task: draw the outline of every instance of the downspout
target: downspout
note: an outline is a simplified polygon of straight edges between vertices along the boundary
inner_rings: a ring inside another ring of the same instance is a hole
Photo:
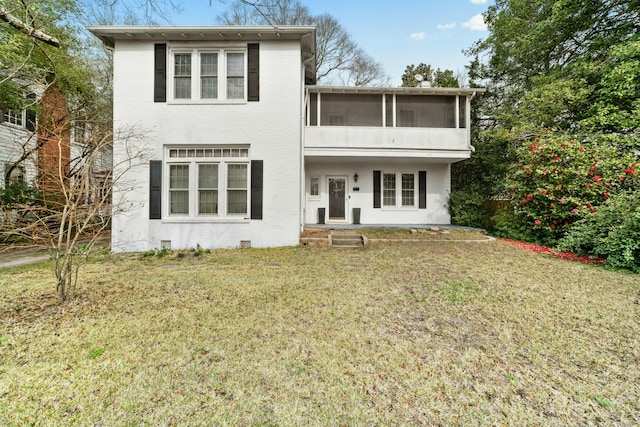
[[[306,115],[305,112],[309,96],[305,80],[306,68],[303,60],[301,82],[302,85],[303,97],[301,97],[300,120],[300,159],[299,176],[300,182],[299,205],[299,224],[301,234],[304,230],[304,226],[306,215],[306,205],[305,201],[306,183],[306,171],[304,154],[305,140],[305,119]]]

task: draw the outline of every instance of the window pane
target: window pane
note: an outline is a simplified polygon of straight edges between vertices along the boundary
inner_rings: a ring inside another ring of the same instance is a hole
[[[199,205],[198,214],[218,214],[218,190],[199,190]]]
[[[174,57],[174,98],[180,99],[191,98],[191,54],[185,54],[175,54]]]
[[[238,214],[240,213],[245,214],[247,211],[247,191],[235,190],[228,190],[228,214]]]
[[[199,175],[198,180],[200,189],[218,189],[218,164],[200,164],[199,167]]]
[[[244,78],[238,77],[227,77],[227,99],[244,99]]]
[[[175,76],[191,76],[191,54],[185,53],[183,54],[176,54],[174,58],[175,58]]]
[[[243,164],[229,164],[228,167],[228,189],[246,189],[247,183],[247,165]]]
[[[170,174],[169,185],[170,189],[189,189],[189,165],[170,165]]]
[[[198,167],[198,214],[218,214],[218,164],[200,164]]]
[[[188,209],[189,195],[188,191],[180,190],[173,190],[169,192],[170,200],[170,214],[188,214],[189,210]]]
[[[201,97],[204,99],[214,99],[218,97],[218,53],[203,53],[201,56]]]
[[[415,192],[415,179],[414,174],[402,174],[402,206],[414,206],[415,204],[414,200]]]
[[[175,79],[175,95],[174,95],[176,99],[191,99],[191,78],[177,77]]]
[[[395,206],[396,202],[396,178],[395,174],[383,174],[383,205],[388,206]]]
[[[170,214],[189,214],[189,165],[169,165],[169,204]]]
[[[319,194],[319,178],[315,177],[312,177],[311,180],[310,191],[310,195],[313,196],[318,196]]]
[[[228,53],[227,56],[227,76],[244,76],[244,53]]]
[[[204,99],[218,99],[218,77],[201,77],[201,97]]]
[[[241,213],[245,214],[247,211],[247,176],[248,168],[246,164],[229,164],[227,171],[228,174],[227,179],[227,205],[228,203],[227,212],[230,214],[237,214]]]
[[[227,56],[227,99],[244,99],[244,53],[229,53]]]
[[[218,76],[218,57],[217,53],[201,53],[201,76]]]

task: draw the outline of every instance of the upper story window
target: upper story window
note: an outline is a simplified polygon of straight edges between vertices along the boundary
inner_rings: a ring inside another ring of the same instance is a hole
[[[2,118],[3,123],[9,123],[17,126],[24,127],[24,111],[5,110],[7,111],[3,111]]]
[[[171,53],[173,67],[171,68],[173,85],[172,92],[174,101],[208,102],[217,101],[241,101],[246,100],[246,84],[247,80],[246,51],[242,49],[175,49]]]

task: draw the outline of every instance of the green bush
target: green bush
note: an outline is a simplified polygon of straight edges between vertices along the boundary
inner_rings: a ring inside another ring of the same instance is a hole
[[[40,200],[40,196],[36,188],[27,184],[26,182],[20,181],[9,183],[4,189],[0,189],[0,206],[7,209],[11,209],[18,205],[29,205],[29,206],[38,204]]]
[[[640,190],[619,193],[613,196],[598,208],[596,212],[577,222],[559,243],[559,249],[567,251],[572,251],[582,255],[601,257],[606,259],[606,264],[615,268],[624,269],[640,273]]]
[[[473,227],[482,228],[489,231],[492,227],[490,219],[492,215],[492,210],[487,196],[477,189],[472,188],[454,191],[450,194],[449,201],[449,210],[451,217],[452,224]]]

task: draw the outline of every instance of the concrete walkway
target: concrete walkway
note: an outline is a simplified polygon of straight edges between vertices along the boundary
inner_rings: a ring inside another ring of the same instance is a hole
[[[49,260],[51,256],[49,252],[42,248],[31,248],[29,249],[19,250],[8,252],[0,253],[0,269],[4,269],[37,263]]]
[[[4,252],[2,251],[2,247],[0,247],[0,270],[15,267],[43,262],[49,260],[52,256],[52,251],[44,247],[34,247],[25,249],[11,250]],[[99,248],[104,248],[109,247],[110,242],[110,238],[98,238],[95,243],[94,249]],[[85,240],[77,242],[80,244],[88,242]]]
[[[305,224],[304,229],[323,229],[346,230],[371,229],[385,228],[388,229],[429,229],[433,227],[436,227],[442,230],[459,230],[485,232],[483,229],[470,227],[444,224],[396,224],[392,225],[386,224],[351,224],[332,223],[328,224]]]

